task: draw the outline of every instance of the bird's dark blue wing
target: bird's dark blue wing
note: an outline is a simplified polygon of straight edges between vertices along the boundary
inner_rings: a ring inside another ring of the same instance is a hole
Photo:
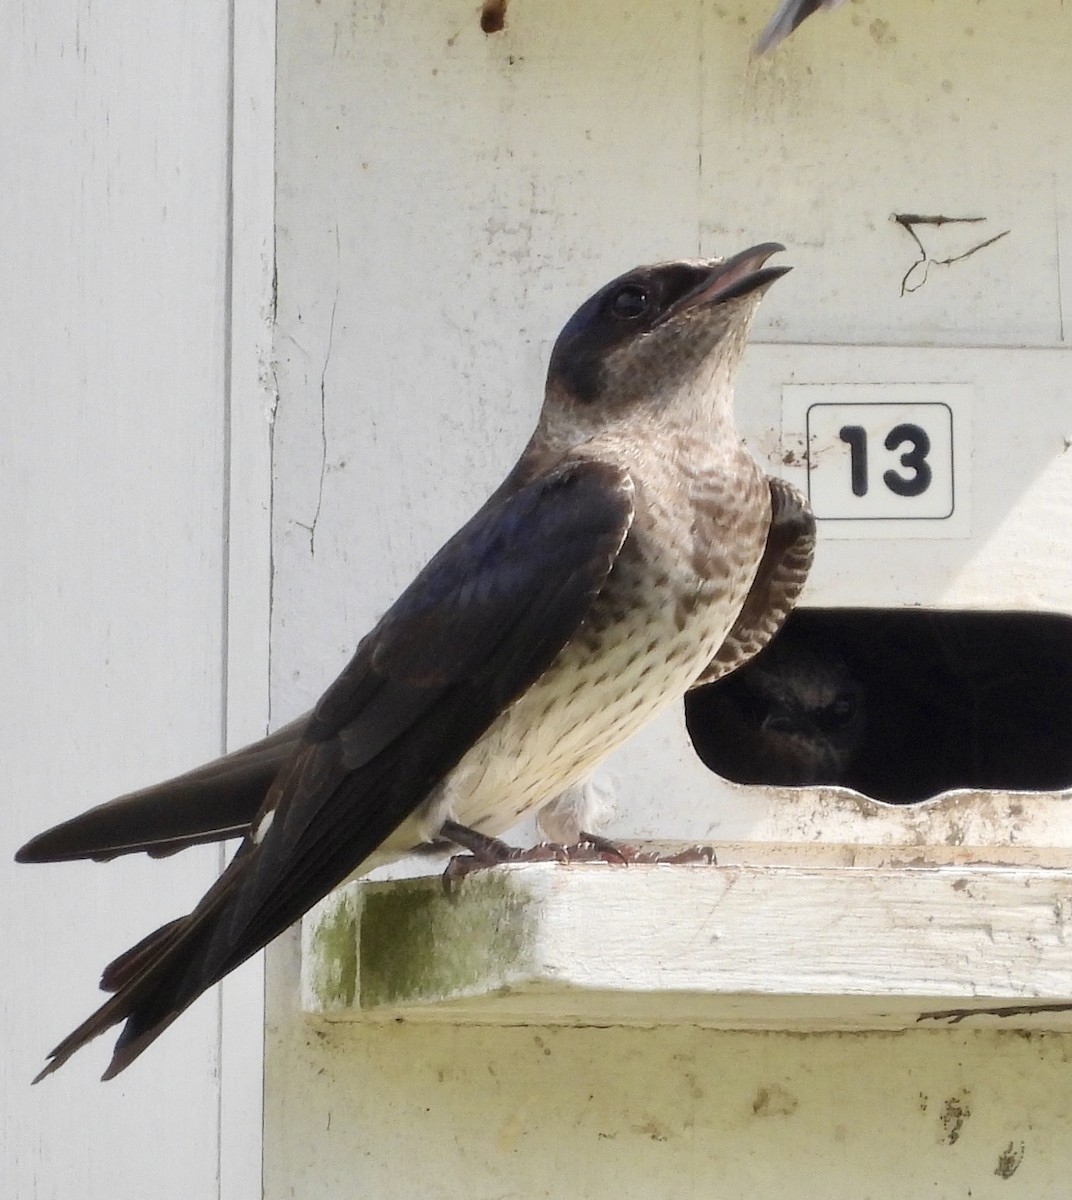
[[[318,704],[299,748],[283,766],[252,829],[231,864],[189,917],[165,927],[109,976],[123,984],[114,996],[55,1049],[45,1075],[96,1034],[126,1019],[107,1077],[123,1069],[199,994],[279,934],[350,873],[414,811],[499,715],[544,672],[584,619],[616,559],[633,517],[633,486],[626,472],[603,462],[572,462],[487,505],[434,557],[359,647],[349,665]]]
[[[633,517],[633,488],[625,471],[599,462],[577,462],[534,481],[506,500],[483,510],[442,548],[358,648],[353,659],[315,708],[302,750],[287,767],[266,803],[276,811],[236,910],[236,923],[268,941],[268,926],[284,928],[296,918],[297,894],[331,876],[319,895],[348,874],[410,814],[508,705],[541,675],[581,623],[613,565]],[[301,902],[300,913],[320,896]]]

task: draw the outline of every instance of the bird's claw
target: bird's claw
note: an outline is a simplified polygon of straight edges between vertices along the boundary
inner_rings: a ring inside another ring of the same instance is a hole
[[[628,860],[621,847],[616,843],[602,836],[582,831],[578,845],[582,847],[587,846],[599,851],[604,861],[625,864]]]
[[[716,865],[717,859],[713,847],[709,846],[696,845],[687,848],[675,854],[659,856],[656,861],[662,863],[674,865],[691,865],[695,864]]]
[[[651,865],[714,865],[717,861],[713,847],[696,845],[672,854],[665,854],[653,849],[643,849],[633,846],[619,845],[614,847],[617,861],[626,864]]]
[[[512,847],[492,837],[481,841],[477,852],[457,855],[451,858],[442,876],[445,891],[449,893],[457,882],[478,870],[507,863],[533,863],[554,862],[566,865],[581,863],[603,863],[611,865],[714,865],[717,860],[713,847],[696,845],[672,854],[663,854],[656,850],[645,850],[635,846],[621,845],[601,837],[585,834],[582,841],[571,845],[543,842],[526,849]]]

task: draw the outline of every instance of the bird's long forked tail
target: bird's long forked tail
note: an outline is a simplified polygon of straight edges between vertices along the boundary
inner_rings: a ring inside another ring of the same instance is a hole
[[[62,1066],[77,1051],[110,1028],[125,1021],[127,1025],[118,1038],[112,1058],[101,1080],[111,1080],[139,1056],[212,982],[191,989],[183,986],[189,961],[199,962],[195,944],[198,938],[210,933],[218,911],[216,903],[165,924],[112,961],[102,972],[101,988],[115,993],[55,1047],[48,1055],[49,1061],[33,1080],[35,1084]]]
[[[168,922],[119,955],[103,968],[99,985],[102,991],[113,993],[120,991],[159,956],[168,939],[189,918],[181,917]]]
[[[109,991],[114,989],[116,993],[49,1052],[47,1064],[34,1077],[35,1085],[61,1067],[71,1056],[101,1034],[133,1015],[142,999],[150,993],[154,972],[151,966],[161,961],[165,940],[168,945],[178,942],[184,931],[180,927],[189,918],[183,918],[164,926],[104,968],[101,985]],[[111,1079],[136,1058],[149,1042],[165,1030],[182,1010],[178,1009],[141,1044],[125,1053],[116,1042],[114,1055],[101,1079]],[[148,966],[141,961],[123,966],[126,958],[141,949],[158,935],[165,935],[155,942],[155,949]],[[114,977],[109,978],[109,972],[114,972]]]

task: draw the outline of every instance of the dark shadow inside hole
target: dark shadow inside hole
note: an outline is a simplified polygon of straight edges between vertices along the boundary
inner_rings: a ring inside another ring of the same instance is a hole
[[[709,770],[741,784],[813,785],[841,784],[888,803],[911,804],[953,789],[1029,791],[1054,791],[1072,787],[1072,618],[1048,614],[866,609],[797,609],[768,649],[738,671],[685,697],[686,723],[696,751]]]

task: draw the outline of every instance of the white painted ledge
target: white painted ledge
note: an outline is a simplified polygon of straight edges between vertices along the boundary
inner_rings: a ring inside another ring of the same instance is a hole
[[[472,874],[447,895],[438,877],[345,885],[307,916],[303,932],[302,1002],[307,1013],[329,1020],[416,1020],[450,1023],[610,1025],[692,1024],[727,1029],[897,1029],[941,1023],[925,1015],[940,1010],[1072,1003],[1072,869],[991,865],[851,865],[790,861],[801,847],[765,847],[762,861],[747,862],[739,847],[718,847],[719,866],[515,864]],[[1072,1012],[1040,1012],[966,1016],[970,1025],[1072,1030]]]

